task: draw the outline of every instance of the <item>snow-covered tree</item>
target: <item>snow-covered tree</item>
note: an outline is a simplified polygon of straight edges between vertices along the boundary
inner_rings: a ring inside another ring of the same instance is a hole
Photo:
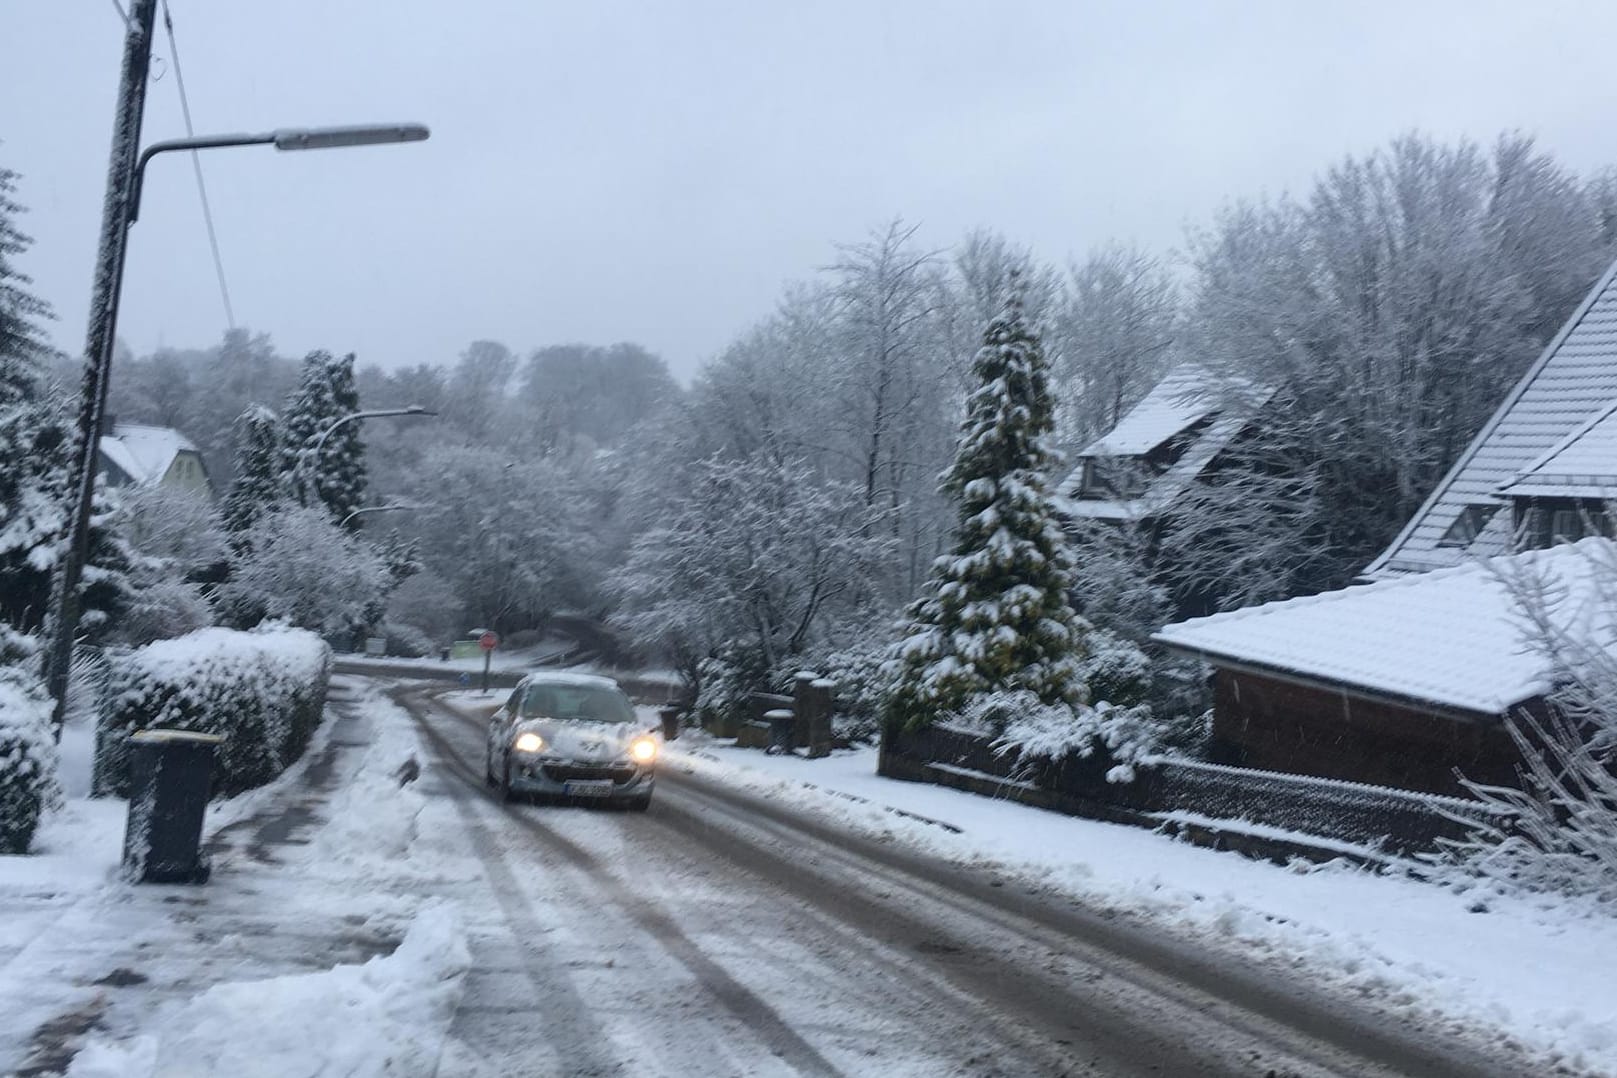
[[[0,621],[0,854],[26,854],[43,812],[58,798],[56,745],[51,719],[52,703],[34,669],[34,642]]]
[[[265,406],[254,404],[237,418],[234,475],[222,504],[221,523],[237,542],[248,542],[252,529],[260,517],[285,502],[288,494],[279,437],[279,418]]]
[[[359,401],[355,382],[353,353],[338,358],[325,351],[314,351],[305,357],[300,384],[288,400],[284,410],[281,455],[282,474],[294,485],[291,494],[300,504],[306,504],[309,486],[335,522],[341,522],[363,504],[367,475],[359,423],[351,421],[331,430],[340,420],[358,411]],[[314,451],[319,444],[318,460]]]
[[[49,307],[26,291],[28,278],[13,266],[12,257],[25,251],[30,241],[14,225],[20,208],[8,198],[16,174],[0,169],[0,619],[22,633],[35,634],[42,626],[49,600],[51,580],[66,529],[68,494],[65,482],[72,451],[64,399],[47,381],[46,362],[54,354],[44,341],[39,323],[50,316]],[[88,635],[98,634],[127,599],[128,552],[117,534],[112,502],[99,494],[93,508],[89,555],[83,578],[81,625]]]
[[[637,538],[626,564],[611,578],[610,587],[621,603],[618,620],[639,646],[668,654],[693,683],[702,660],[725,652],[753,678],[766,679],[815,640],[834,612],[845,611],[869,593],[893,543],[883,535],[881,510],[865,507],[859,486],[821,481],[803,464],[762,459],[736,461],[708,460],[692,470],[689,485],[665,505],[663,522]]]
[[[272,511],[258,521],[253,551],[236,559],[229,580],[217,590],[217,604],[223,621],[240,628],[250,628],[268,620],[279,620],[317,633],[344,646],[380,617],[391,583],[386,564],[366,543],[337,527],[323,510],[295,506]]]
[[[1469,142],[1446,145],[1408,135],[1363,158],[1348,158],[1320,179],[1306,199],[1238,204],[1194,242],[1195,280],[1185,329],[1196,358],[1220,374],[1236,408],[1259,386],[1273,394],[1248,433],[1224,455],[1214,480],[1180,502],[1165,531],[1164,554],[1187,576],[1178,587],[1215,592],[1229,605],[1342,586],[1396,535],[1588,288],[1612,253],[1591,201],[1574,177],[1522,137],[1503,137],[1490,152]]]
[[[887,708],[886,722],[903,728],[925,725],[944,713],[961,711],[974,697],[1023,690],[1046,705],[1084,706],[1087,692],[1078,668],[1084,653],[1084,623],[1070,607],[1073,559],[1047,493],[1047,475],[1059,461],[1047,444],[1054,419],[1045,359],[1039,339],[1025,318],[1019,293],[1013,286],[1003,312],[989,324],[973,365],[979,388],[970,396],[955,458],[941,485],[959,508],[953,551],[936,562],[924,596],[911,605],[895,653],[897,681]]]
[[[110,635],[115,643],[139,646],[155,640],[179,636],[214,623],[212,609],[203,593],[206,586],[220,579],[228,569],[230,549],[210,498],[190,489],[160,485],[135,489],[122,495],[123,533],[132,551],[131,595]]]

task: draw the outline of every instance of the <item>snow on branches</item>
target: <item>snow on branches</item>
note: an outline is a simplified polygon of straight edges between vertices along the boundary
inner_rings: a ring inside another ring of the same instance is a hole
[[[1059,461],[1047,442],[1052,426],[1052,404],[1047,383],[1047,364],[1039,341],[1024,317],[1019,289],[1013,286],[1003,312],[991,322],[973,364],[978,386],[969,399],[954,462],[942,478],[941,490],[956,502],[958,513],[953,552],[936,560],[925,595],[910,606],[894,656],[897,683],[888,703],[887,722],[912,728],[967,708],[975,697],[1022,690],[1044,705],[1083,709],[1088,696],[1079,668],[1087,626],[1072,610],[1068,597],[1073,575],[1072,556],[1047,494],[1047,474]]]

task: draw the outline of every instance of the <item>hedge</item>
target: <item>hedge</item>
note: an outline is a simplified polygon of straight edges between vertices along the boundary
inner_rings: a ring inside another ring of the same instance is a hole
[[[316,634],[300,629],[274,628],[243,632],[220,628],[209,628],[110,657],[105,709],[99,731],[95,767],[95,792],[127,795],[128,781],[126,739],[130,733],[156,727],[222,735],[214,776],[214,796],[229,796],[268,783],[302,755],[322,716],[331,664],[331,650]]]
[[[21,667],[0,666],[0,854],[26,854],[44,809],[59,795],[56,782],[57,754],[51,724],[51,702],[36,679]]]

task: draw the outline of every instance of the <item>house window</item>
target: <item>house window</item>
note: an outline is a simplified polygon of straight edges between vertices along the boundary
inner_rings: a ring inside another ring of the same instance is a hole
[[[1497,511],[1500,506],[1488,504],[1471,504],[1463,507],[1460,513],[1438,541],[1438,546],[1451,547],[1465,547],[1470,545],[1481,532]]]

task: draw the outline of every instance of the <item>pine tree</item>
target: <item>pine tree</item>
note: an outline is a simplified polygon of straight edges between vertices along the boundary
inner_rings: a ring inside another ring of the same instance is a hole
[[[942,478],[940,491],[959,506],[953,552],[936,560],[924,595],[909,607],[901,641],[895,649],[896,683],[887,703],[886,722],[899,727],[919,727],[990,694],[1028,691],[1046,705],[1085,703],[1086,689],[1078,671],[1086,626],[1069,605],[1074,561],[1047,494],[1047,474],[1060,460],[1048,444],[1053,418],[1045,355],[1024,314],[1020,286],[1013,274],[1009,298],[1002,313],[991,322],[973,362],[978,388],[970,395],[954,461]]]
[[[72,449],[64,399],[49,385],[45,364],[56,354],[44,337],[40,322],[51,317],[49,306],[25,290],[30,280],[12,265],[12,257],[24,253],[32,241],[14,225],[21,207],[10,199],[16,173],[0,168],[0,619],[26,635],[40,631],[48,604],[51,581],[66,528],[69,494],[66,481]],[[128,601],[130,552],[116,529],[115,513],[109,500],[98,494],[93,509],[89,554],[83,581],[81,627],[93,638]]]
[[[222,509],[222,524],[236,542],[246,543],[253,527],[263,514],[284,500],[286,491],[282,477],[278,430],[279,420],[273,411],[262,405],[254,404],[237,418],[237,429],[234,477],[225,497]]]
[[[33,241],[17,227],[16,218],[24,208],[11,199],[18,173],[0,167],[0,360],[18,360],[39,364],[52,355],[52,350],[42,334],[41,323],[53,317],[49,305],[26,290],[31,280],[13,265],[12,259],[26,251]]]
[[[338,358],[324,351],[313,351],[305,358],[300,385],[289,398],[284,414],[285,439],[280,449],[282,472],[292,486],[291,495],[301,504],[307,504],[308,488],[312,484],[315,497],[338,523],[362,505],[366,483],[364,449],[357,423],[349,422],[328,435],[320,449],[318,460],[310,459],[316,444],[339,420],[358,411],[358,393],[354,376],[354,354]]]

